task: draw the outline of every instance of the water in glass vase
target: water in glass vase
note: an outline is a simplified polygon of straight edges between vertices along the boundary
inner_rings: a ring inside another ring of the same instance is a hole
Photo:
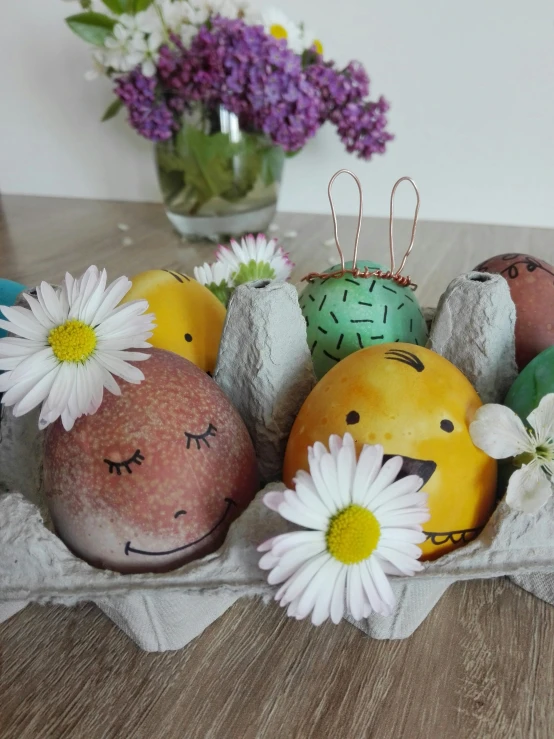
[[[205,239],[220,241],[246,234],[266,231],[275,213],[285,155],[283,150],[274,144],[263,134],[241,129],[238,117],[221,107],[214,110],[202,108],[184,116],[182,127],[170,140],[156,144],[155,152],[158,177],[167,216],[178,232],[189,239]]]

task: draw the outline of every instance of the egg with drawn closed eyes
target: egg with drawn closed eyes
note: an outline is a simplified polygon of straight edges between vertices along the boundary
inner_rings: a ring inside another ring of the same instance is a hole
[[[152,348],[150,358],[140,365],[146,378],[140,385],[124,384],[121,396],[107,394],[96,414],[78,419],[72,431],[66,432],[58,421],[46,431],[44,466],[44,487],[49,509],[57,533],[71,551],[93,565],[125,573],[167,571],[213,551],[220,546],[231,523],[249,504],[259,487],[256,457],[246,426],[226,396],[207,374],[187,360],[171,352]]]

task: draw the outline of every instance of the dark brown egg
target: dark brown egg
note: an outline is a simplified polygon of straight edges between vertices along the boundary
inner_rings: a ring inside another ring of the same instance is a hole
[[[66,432],[59,422],[48,429],[45,450],[45,488],[50,511],[58,534],[75,553],[93,565],[123,572],[146,572],[172,569],[215,550],[221,543],[230,524],[250,502],[258,489],[257,463],[252,443],[244,423],[226,396],[209,376],[186,359],[166,350],[152,349],[150,359],[140,364],[146,379],[139,385],[121,383],[122,395],[118,397],[107,393],[96,415],[79,418],[71,432]]]
[[[542,260],[526,254],[509,253],[487,259],[476,267],[476,271],[500,274],[507,280],[516,309],[516,358],[520,370],[546,348],[554,345],[554,267]]]

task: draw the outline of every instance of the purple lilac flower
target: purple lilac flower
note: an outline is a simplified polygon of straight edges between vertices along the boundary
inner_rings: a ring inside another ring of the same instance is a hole
[[[382,98],[375,102],[368,101],[369,80],[363,66],[353,61],[343,71],[314,52],[303,69],[301,57],[288,48],[286,42],[266,34],[262,26],[248,26],[241,20],[232,20],[217,16],[200,29],[186,50],[177,36],[160,49],[156,78],[146,78],[138,68],[118,81],[116,93],[128,108],[130,123],[144,136],[155,141],[167,140],[178,128],[181,114],[195,102],[207,105],[221,105],[238,116],[243,127],[263,132],[286,151],[298,151],[327,120],[334,125],[347,150],[367,160],[375,153],[382,153],[393,136],[386,131],[388,103]]]
[[[374,153],[384,153],[387,143],[395,137],[386,131],[387,119],[385,114],[390,106],[382,96],[376,103],[367,100],[369,93],[369,79],[363,67],[357,62],[352,62],[343,70],[337,70],[333,62],[324,62],[319,56],[306,70],[309,81],[318,91],[320,103],[319,123],[329,121],[336,126],[339,135],[349,153],[355,153],[361,158],[369,160]]]
[[[169,139],[177,128],[176,121],[166,103],[156,99],[156,79],[147,77],[142,74],[139,67],[117,81],[115,91],[116,95],[120,98],[127,108],[129,122],[138,133],[152,141],[163,141]]]
[[[278,40],[267,34],[261,26],[248,26],[242,21],[215,17],[209,27],[203,26],[193,39],[189,49],[183,48],[178,39],[174,39],[174,48],[164,47],[161,52],[158,67],[159,78],[168,94],[186,102],[219,103],[238,116],[243,126],[264,132],[276,143],[288,151],[299,150],[319,128],[319,106],[318,97],[302,68],[301,59],[288,48],[284,40]]]

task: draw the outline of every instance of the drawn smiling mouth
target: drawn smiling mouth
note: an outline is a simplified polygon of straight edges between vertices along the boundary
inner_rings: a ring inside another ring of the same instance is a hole
[[[159,556],[170,555],[187,549],[201,542],[207,538],[223,523],[233,506],[237,506],[236,502],[230,498],[226,498],[224,499],[227,504],[225,511],[217,523],[205,534],[194,541],[179,547],[170,550],[162,551],[149,551],[133,548],[130,541],[127,542],[125,546],[125,554],[128,555],[131,553],[150,556]]]

